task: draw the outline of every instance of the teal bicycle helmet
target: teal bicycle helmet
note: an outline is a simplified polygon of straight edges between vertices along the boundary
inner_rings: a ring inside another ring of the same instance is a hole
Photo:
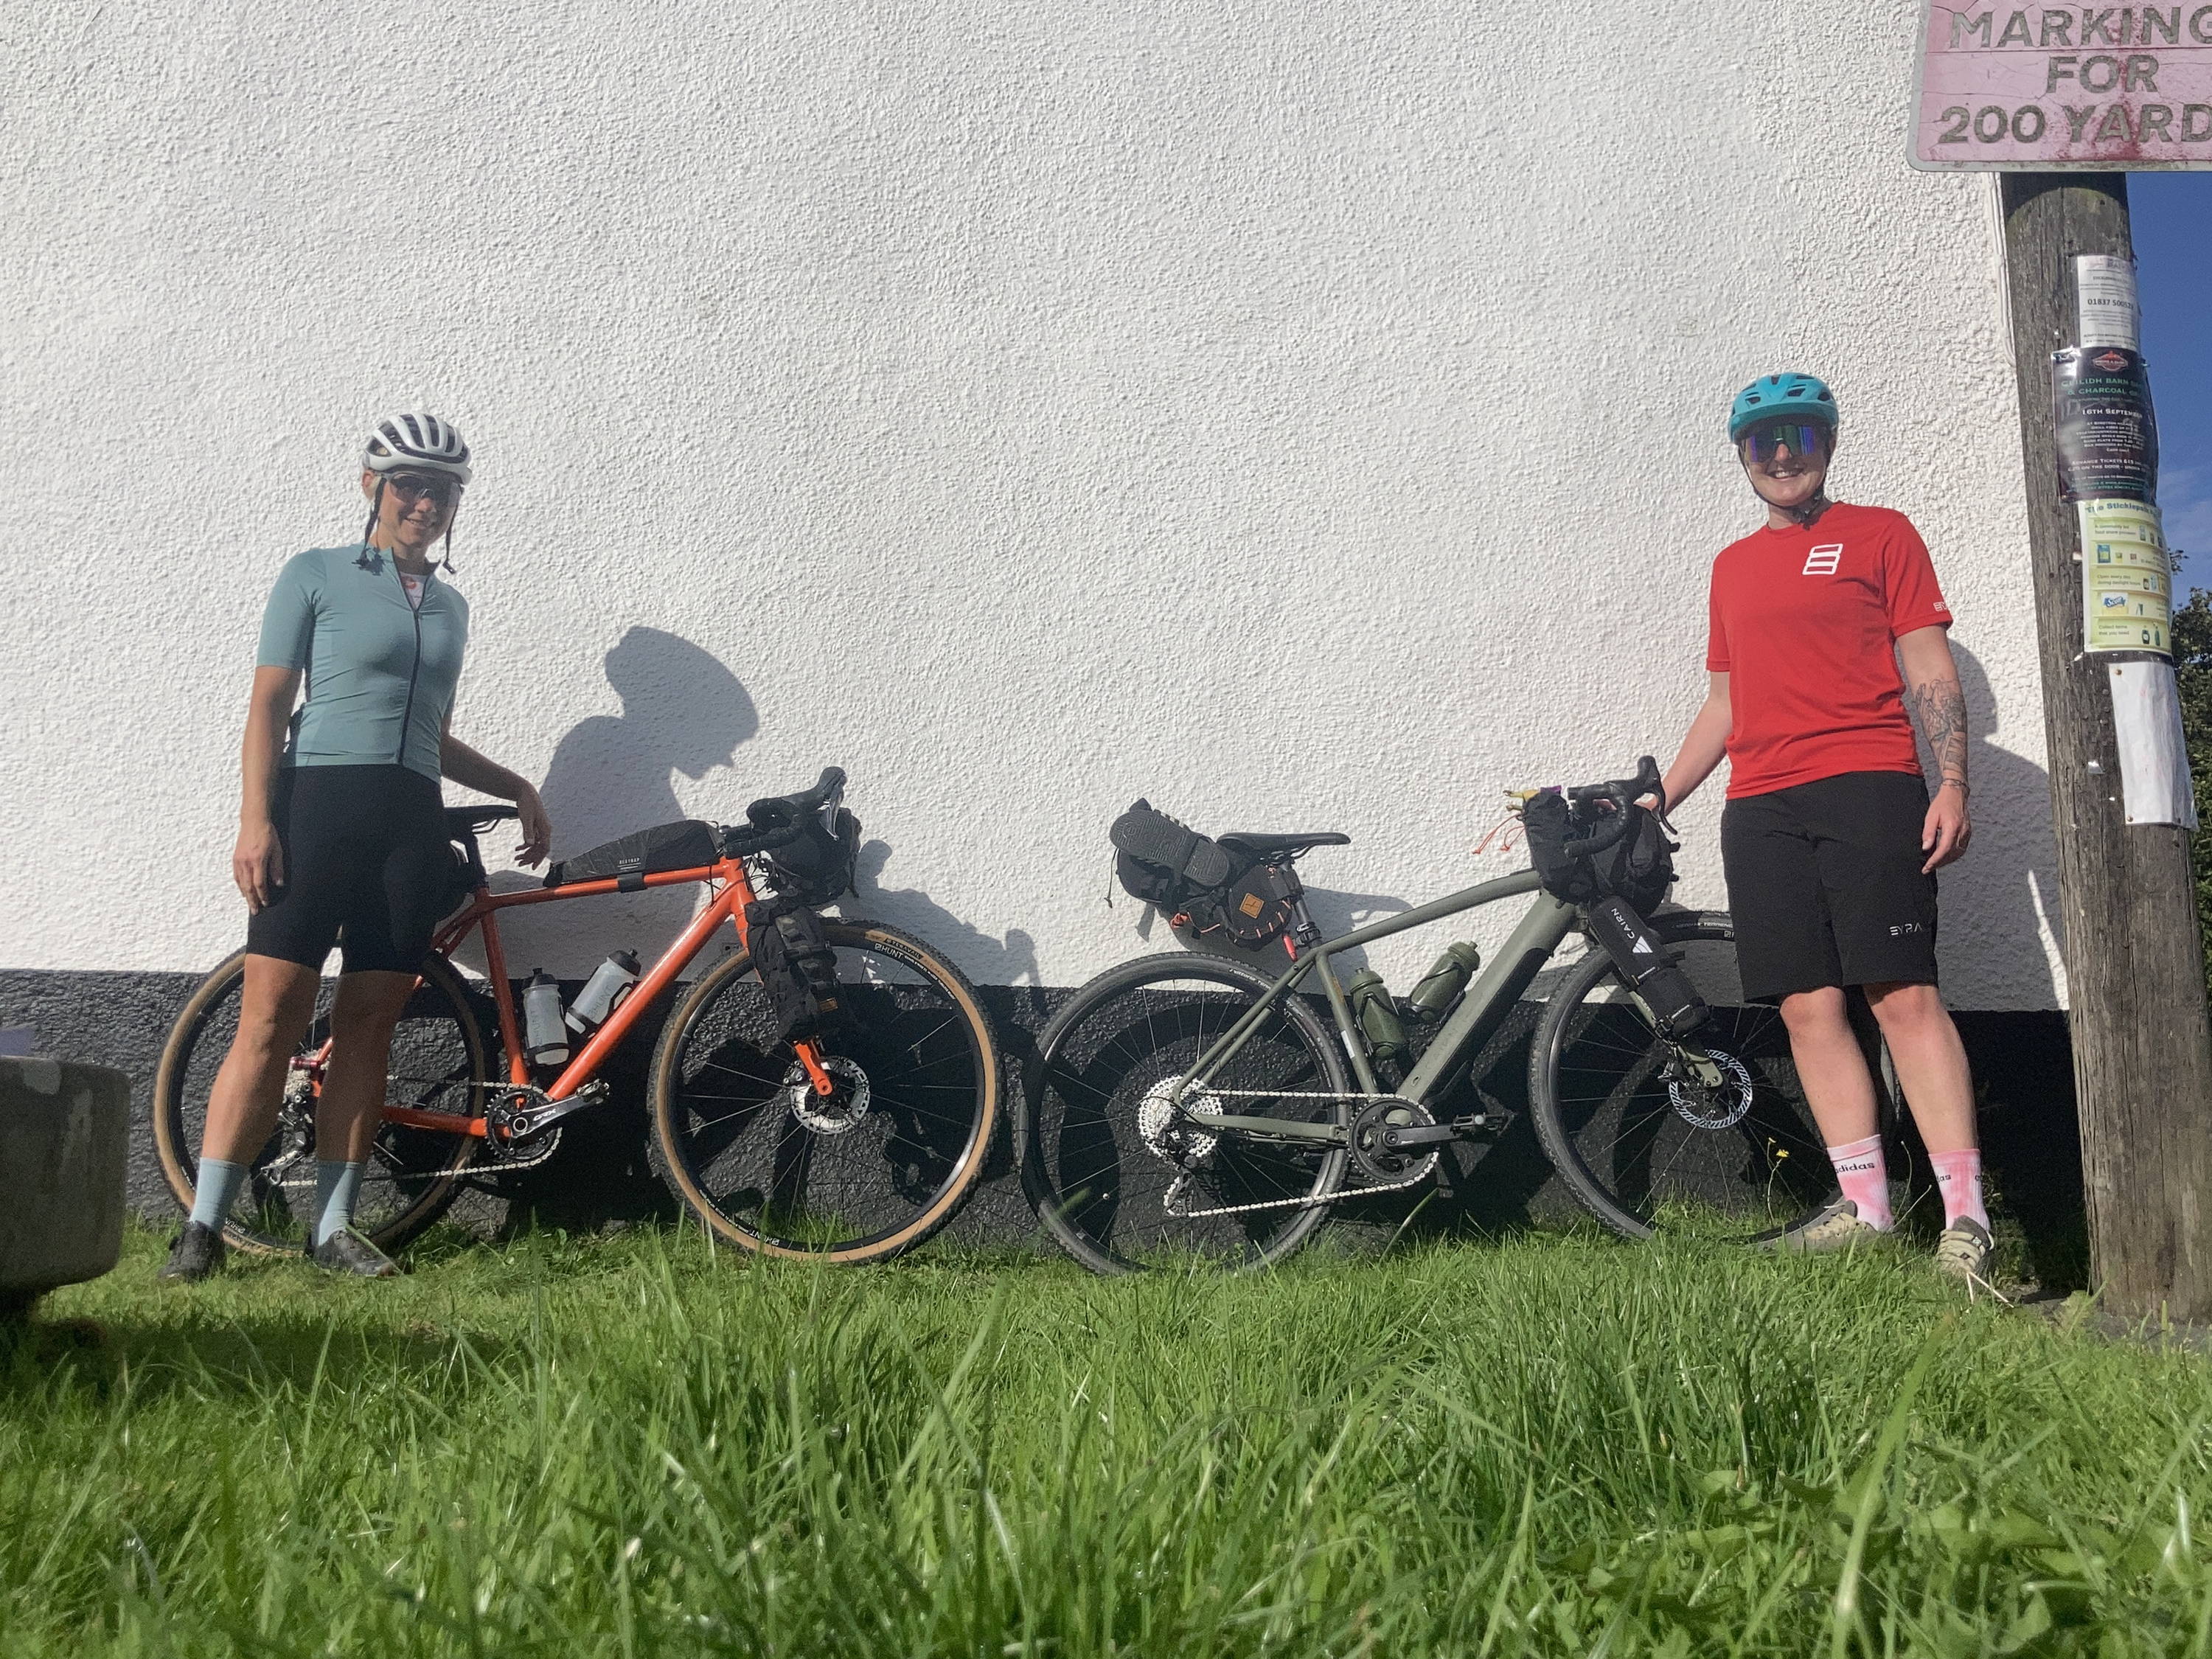
[[[1820,380],[1808,374],[1784,373],[1763,376],[1736,394],[1729,416],[1729,438],[1733,444],[1753,427],[1765,420],[1797,418],[1812,421],[1833,430],[1838,424],[1838,407],[1832,392]]]

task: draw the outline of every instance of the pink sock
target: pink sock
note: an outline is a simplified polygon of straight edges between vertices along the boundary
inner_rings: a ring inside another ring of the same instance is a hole
[[[1946,1227],[1963,1218],[1972,1219],[1985,1230],[1989,1225],[1982,1194],[1980,1153],[1976,1147],[1929,1155],[1944,1207]]]
[[[1826,1148],[1844,1198],[1855,1203],[1859,1218],[1879,1230],[1887,1231],[1893,1226],[1881,1137],[1878,1134],[1848,1144]]]

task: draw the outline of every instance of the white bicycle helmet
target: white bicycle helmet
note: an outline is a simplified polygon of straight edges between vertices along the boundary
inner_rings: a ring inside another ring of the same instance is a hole
[[[363,468],[378,475],[402,470],[432,471],[448,475],[465,486],[471,477],[469,447],[453,426],[424,412],[389,416],[375,424],[365,447]]]

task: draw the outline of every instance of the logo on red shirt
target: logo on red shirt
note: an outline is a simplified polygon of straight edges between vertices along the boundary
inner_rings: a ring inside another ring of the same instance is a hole
[[[1810,549],[1802,574],[1808,575],[1826,575],[1837,574],[1843,544],[1836,544],[1816,546]]]

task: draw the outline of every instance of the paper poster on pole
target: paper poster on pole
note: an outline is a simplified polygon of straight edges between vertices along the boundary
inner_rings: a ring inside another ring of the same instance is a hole
[[[2133,662],[2108,665],[2125,820],[2130,824],[2175,824],[2195,831],[2198,824],[2174,672],[2169,663]]]
[[[2172,567],[2157,506],[2145,501],[2107,499],[2077,502],[2083,587],[2085,652],[2148,651],[2170,655]]]
[[[2052,368],[2058,478],[2063,498],[2070,501],[2114,497],[2154,501],[2159,460],[2155,422],[2142,357],[2131,349],[2111,347],[2072,347],[2052,354]]]
[[[2133,259],[2121,255],[2077,255],[2075,259],[2077,304],[2077,343],[2083,348],[2117,348],[2131,352],[2140,351],[2139,304]]]

